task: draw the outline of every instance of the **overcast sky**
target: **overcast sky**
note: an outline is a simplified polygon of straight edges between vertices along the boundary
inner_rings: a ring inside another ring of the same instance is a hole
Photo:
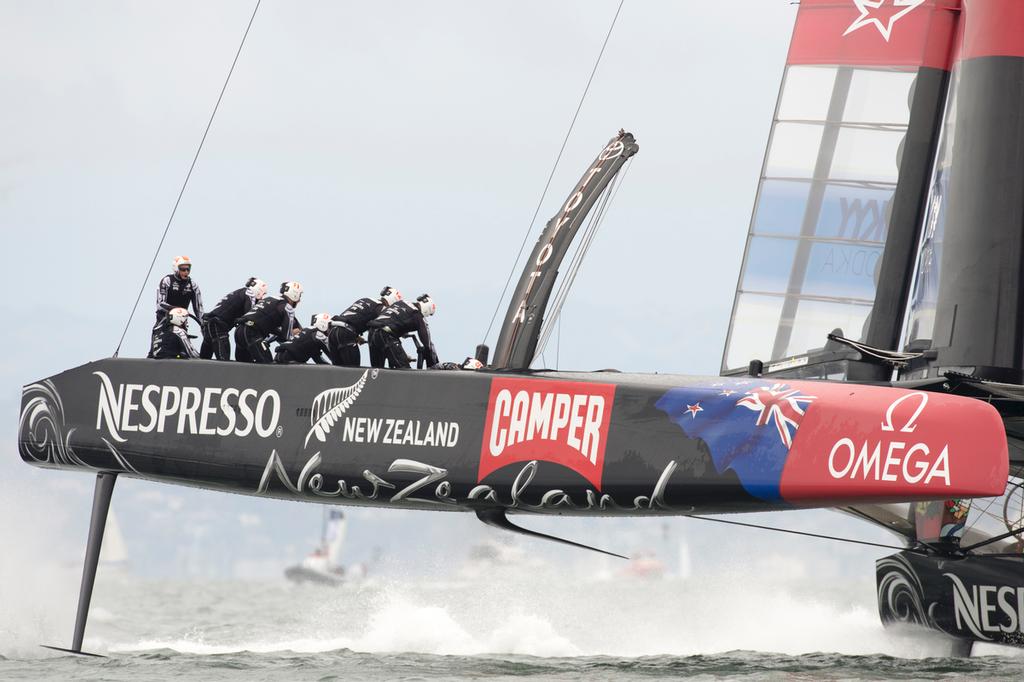
[[[194,277],[210,302],[254,274],[272,283],[295,278],[306,287],[300,313],[335,312],[390,283],[410,294],[430,291],[439,305],[432,327],[442,359],[462,359],[480,342],[618,2],[614,0],[482,2],[291,2],[264,0],[121,353],[140,357],[147,349],[156,284],[179,252],[192,256]],[[92,480],[84,474],[36,470],[21,463],[14,442],[21,385],[112,354],[252,9],[253,2],[1,2],[0,10],[0,240],[10,293],[0,300],[5,330],[1,370],[4,456],[0,461],[0,533],[8,566],[57,557],[77,561],[84,545]],[[560,365],[563,369],[616,368],[640,372],[717,373],[747,228],[796,7],[785,0],[627,0],[529,243],[603,145],[621,127],[634,133],[641,148],[563,311]],[[307,551],[319,533],[319,508],[121,480],[114,501],[134,567],[144,575],[272,575]],[[361,510],[352,513],[350,555],[361,560],[377,545],[399,565],[464,556],[467,543],[486,534],[470,516]],[[671,520],[671,535],[688,538],[697,569],[730,559],[752,571],[769,554],[803,557],[814,570],[872,575],[875,551],[699,526],[696,521]],[[659,544],[662,521],[598,521],[603,545],[626,552]],[[829,511],[770,517],[775,522],[878,539],[876,533]],[[593,521],[552,519],[533,524],[570,536],[593,532]],[[579,552],[555,546],[539,549],[558,561],[581,561]]]

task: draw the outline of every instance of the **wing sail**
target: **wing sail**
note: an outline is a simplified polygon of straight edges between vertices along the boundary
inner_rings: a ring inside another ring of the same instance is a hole
[[[954,37],[957,17],[953,4],[937,0],[919,3],[899,16],[862,16],[857,4],[820,0],[803,0],[798,14],[751,222],[721,370],[744,369],[753,358],[767,362],[798,355],[823,346],[828,333],[841,329],[842,335],[881,348],[897,347],[947,88],[949,50]]]

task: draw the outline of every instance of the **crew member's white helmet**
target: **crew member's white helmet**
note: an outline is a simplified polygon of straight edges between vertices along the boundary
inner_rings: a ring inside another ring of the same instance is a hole
[[[475,358],[467,358],[464,362],[462,366],[463,370],[478,370],[483,368],[484,366],[482,362]]]
[[[313,316],[311,326],[315,328],[321,332],[326,333],[330,327],[331,317],[329,313],[320,313]]]
[[[191,269],[192,263],[189,257],[181,255],[183,256],[176,256],[173,260],[173,266],[176,271],[179,267],[183,266],[187,266]]]
[[[386,306],[394,305],[396,302],[402,300],[402,293],[397,289],[391,286],[387,286],[381,291],[380,296]]]
[[[186,309],[179,307],[170,310],[168,313],[169,320],[171,324],[185,328],[187,327],[189,317]]]
[[[282,283],[281,292],[285,299],[286,299],[293,304],[297,304],[301,300],[303,289],[300,283],[293,281]]]
[[[417,298],[417,304],[421,313],[425,318],[436,313],[436,305],[428,294],[423,294]]]
[[[265,296],[267,292],[267,283],[257,278],[253,278],[247,289],[247,294],[258,300],[262,300]]]

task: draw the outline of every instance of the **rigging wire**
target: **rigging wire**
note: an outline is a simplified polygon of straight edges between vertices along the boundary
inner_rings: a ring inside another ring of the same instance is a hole
[[[921,554],[929,554],[926,551],[912,547],[899,546],[828,535],[762,525],[697,515],[684,515],[683,518],[694,519],[769,531],[848,543],[904,551]]]
[[[563,305],[568,294],[568,289],[574,280],[585,254],[588,250],[594,234],[602,219],[608,203],[609,194],[606,193],[590,218],[564,276],[549,308],[550,313],[541,329],[538,345],[538,349],[544,350],[554,328],[554,323],[559,317]]]
[[[984,540],[965,547],[960,548],[962,552],[967,553],[979,548],[986,546],[1014,537],[1020,539],[1021,529],[1015,529],[991,537]]]
[[[990,498],[987,505],[980,511],[970,523],[965,526],[964,531],[965,533],[976,525],[982,518],[987,517],[994,519],[998,521],[1005,522],[1004,516],[989,512],[989,509],[997,502],[1006,498],[1018,484],[1011,478],[1009,478],[1003,495]]]
[[[257,0],[231,65],[221,89],[199,144],[173,207],[142,284],[117,346],[112,357],[118,357],[123,342],[155,264],[175,216],[177,210],[183,196],[217,112],[254,20],[262,0]]]
[[[608,212],[625,180],[633,160],[632,156],[620,174],[612,180],[611,184],[606,190],[601,202],[589,220],[565,275],[562,279],[549,308],[550,312],[542,327],[539,338],[538,347],[542,352],[548,343],[557,322],[560,342],[560,315],[583,262],[606,217]]]
[[[964,532],[968,531],[976,525],[978,521],[987,516],[988,517],[1000,520],[997,515],[988,511],[996,501],[1002,498],[1000,497],[994,497],[989,500],[987,505],[975,516],[974,520],[965,527]]]
[[[617,21],[625,0],[620,0],[619,4],[610,25],[585,87],[544,187],[516,257],[496,305],[482,342],[486,343],[503,300],[533,228],[568,141],[595,76],[598,67]]]
[[[550,313],[545,320],[540,332],[536,355],[544,351],[554,328],[554,323],[559,319],[559,315],[584,258],[603,219],[612,194],[610,186],[602,196],[598,205],[590,217],[581,237],[568,269],[562,278],[551,304],[549,306]],[[612,183],[617,182],[618,178],[614,178]]]
[[[560,369],[560,351],[561,329],[562,318],[560,315],[557,320],[557,330],[556,353],[556,370]]]
[[[633,160],[632,156],[619,175],[613,179],[611,184],[606,190],[601,202],[589,220],[566,274],[561,281],[552,303],[549,307],[551,312],[541,328],[538,347],[541,351],[545,350],[557,320],[560,340],[560,315],[583,261],[604,221],[608,211],[625,181]]]

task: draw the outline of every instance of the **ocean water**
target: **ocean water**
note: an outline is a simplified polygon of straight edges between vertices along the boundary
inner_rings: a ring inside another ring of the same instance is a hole
[[[771,575],[755,581],[729,574],[687,579],[646,579],[577,575],[534,566],[467,572],[456,566],[437,575],[403,577],[399,571],[336,588],[291,585],[285,581],[149,581],[110,570],[100,574],[85,643],[86,650],[106,654],[107,658],[74,657],[44,650],[38,644],[69,645],[77,582],[70,567],[27,576],[21,585],[0,592],[0,679],[223,679],[227,680],[292,679],[578,679],[601,680],[689,678],[809,679],[1022,679],[1024,660],[1015,650],[990,647],[969,660],[944,657],[944,641],[925,632],[883,630],[873,609],[870,579],[840,586]]]

